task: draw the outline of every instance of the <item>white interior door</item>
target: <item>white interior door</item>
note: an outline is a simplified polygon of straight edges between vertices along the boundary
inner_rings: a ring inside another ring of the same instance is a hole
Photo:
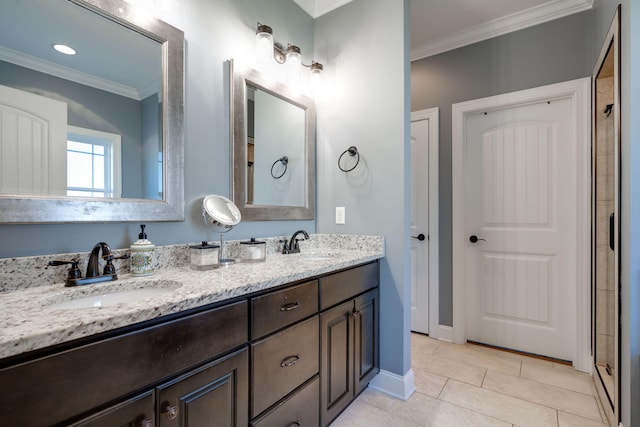
[[[8,194],[55,195],[66,195],[66,174],[67,107],[66,103],[0,85],[0,193]]]
[[[567,98],[467,115],[466,123],[466,218],[467,244],[466,248],[467,314],[467,339],[480,342],[571,361],[575,345],[576,251],[577,193],[575,147],[576,140],[572,126],[572,100]]]
[[[411,288],[412,292],[411,327],[412,331],[429,334],[429,242],[427,238],[429,229],[429,118],[411,121],[411,145],[412,179],[411,192],[412,196],[411,225],[410,229],[411,237]]]

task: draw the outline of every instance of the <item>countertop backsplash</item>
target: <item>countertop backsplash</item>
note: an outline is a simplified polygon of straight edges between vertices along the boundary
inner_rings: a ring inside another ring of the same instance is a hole
[[[0,292],[6,292],[33,287],[58,283],[63,283],[67,276],[68,266],[48,267],[49,261],[79,259],[79,268],[84,276],[90,252],[74,253],[43,255],[27,257],[0,258]],[[299,241],[301,252],[329,252],[333,250],[384,250],[384,238],[379,236],[340,235],[330,234],[311,234],[309,239]],[[189,266],[189,245],[196,245],[202,242],[192,242],[178,245],[157,246],[155,250],[155,269],[160,270],[168,268]],[[267,258],[282,251],[282,241],[289,240],[290,236],[281,236],[256,239],[267,243]],[[241,249],[240,240],[225,240],[225,250],[224,257],[236,259],[240,257]],[[118,274],[125,274],[130,273],[130,266],[129,259],[113,261]],[[115,257],[129,252],[129,248],[113,249]],[[215,244],[219,241],[209,241]],[[101,261],[101,269],[104,264]]]

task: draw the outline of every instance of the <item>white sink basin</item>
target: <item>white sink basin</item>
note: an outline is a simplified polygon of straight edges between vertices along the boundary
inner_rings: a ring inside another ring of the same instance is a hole
[[[182,286],[178,283],[169,284],[165,284],[152,285],[147,287],[132,289],[125,289],[116,291],[93,294],[91,295],[81,294],[66,300],[47,305],[47,309],[71,309],[96,308],[116,305],[118,304],[135,302],[159,296],[173,291]],[[99,284],[94,286],[100,286]]]

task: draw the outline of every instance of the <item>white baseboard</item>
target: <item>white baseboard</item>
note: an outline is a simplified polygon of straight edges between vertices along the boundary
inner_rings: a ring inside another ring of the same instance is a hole
[[[591,354],[589,354],[585,351],[582,358],[574,361],[573,365],[576,370],[587,373],[593,375],[594,362],[593,358]]]
[[[452,342],[453,340],[453,329],[451,326],[439,325],[434,328],[430,328],[429,332],[429,336],[433,338],[445,341]]]
[[[370,388],[377,390],[396,398],[406,401],[415,391],[414,375],[413,370],[409,370],[404,376],[398,375],[387,371],[381,370],[377,376],[373,378],[369,384]]]

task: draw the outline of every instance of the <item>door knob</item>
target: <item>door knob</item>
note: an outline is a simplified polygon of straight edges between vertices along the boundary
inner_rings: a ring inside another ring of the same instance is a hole
[[[421,233],[416,236],[411,236],[411,237],[420,241],[424,241],[426,237],[425,236],[425,235]]]
[[[483,238],[479,238],[475,235],[471,235],[469,238],[469,240],[471,243],[475,243],[481,240],[481,241],[485,241],[487,240]]]

